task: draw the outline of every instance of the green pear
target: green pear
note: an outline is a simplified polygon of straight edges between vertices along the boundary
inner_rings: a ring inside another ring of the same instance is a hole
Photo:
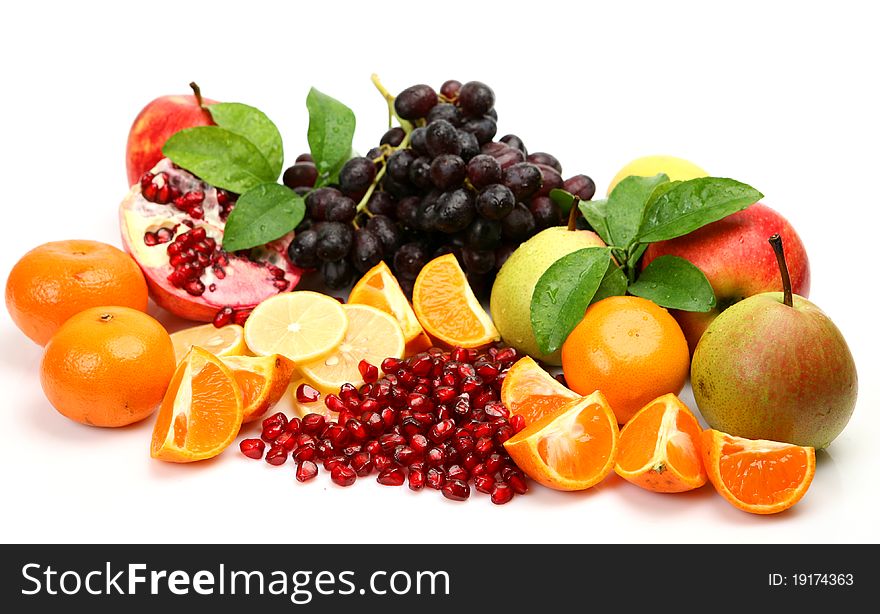
[[[490,300],[490,310],[493,321],[504,342],[520,351],[546,363],[556,365],[561,365],[560,350],[546,355],[539,348],[532,329],[530,315],[532,295],[537,281],[552,264],[565,255],[587,247],[604,247],[605,243],[595,232],[584,230],[570,230],[563,226],[545,229],[520,245],[501,268],[493,285]]]
[[[783,291],[757,294],[743,300],[724,311],[712,322],[698,342],[691,364],[691,381],[696,402],[704,419],[714,429],[750,439],[764,439],[820,448],[828,446],[847,425],[855,406],[857,394],[857,372],[852,355],[842,334],[829,317],[810,301],[791,293],[791,285],[779,235],[774,235],[770,240],[776,253],[783,279]]]

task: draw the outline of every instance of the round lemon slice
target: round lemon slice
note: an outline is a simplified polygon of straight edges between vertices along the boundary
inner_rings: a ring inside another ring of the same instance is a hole
[[[244,338],[244,331],[241,325],[231,324],[218,328],[209,323],[180,330],[170,335],[178,364],[194,345],[200,347],[216,356],[230,356],[243,354],[246,350]]]
[[[343,306],[348,318],[348,327],[344,339],[335,351],[315,361],[300,364],[300,371],[311,384],[324,393],[335,392],[346,382],[360,387],[364,382],[358,367],[361,360],[365,360],[379,368],[386,357],[402,358],[405,348],[405,340],[400,325],[394,317],[374,307],[357,304],[347,304]]]
[[[334,351],[344,339],[348,325],[348,318],[341,304],[330,296],[310,291],[295,291],[276,295],[260,303],[249,316],[244,328],[244,336],[247,346],[254,354],[263,356],[280,354],[298,363],[304,363],[321,358]]]

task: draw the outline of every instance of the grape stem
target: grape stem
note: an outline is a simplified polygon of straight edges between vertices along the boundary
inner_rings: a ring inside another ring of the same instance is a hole
[[[358,204],[356,210],[357,213],[365,212],[371,218],[372,214],[366,207],[371,197],[382,178],[383,178],[387,168],[387,158],[383,157],[380,168],[377,173],[373,181]],[[409,144],[412,131],[407,131],[403,140],[398,147],[392,149],[395,151],[406,148]]]
[[[395,96],[392,95],[382,83],[379,77],[375,72],[371,76],[371,81],[386,101],[388,106],[389,116],[389,129],[392,124],[392,118],[397,119],[404,131],[408,133],[411,132],[414,127],[412,123],[399,117],[394,107]]]

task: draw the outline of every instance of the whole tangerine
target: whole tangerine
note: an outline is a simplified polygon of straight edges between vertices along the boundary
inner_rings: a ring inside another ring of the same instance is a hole
[[[126,307],[110,306],[87,309],[69,318],[47,344],[40,368],[40,379],[46,397],[59,413],[75,421],[88,425],[107,427],[119,427],[139,421],[150,415],[161,402],[174,372],[176,364],[173,346],[169,335],[162,325],[146,313]]]
[[[567,384],[573,390],[585,396],[598,389],[605,395],[620,424],[625,424],[638,410],[657,397],[669,393],[679,394],[688,376],[690,358],[686,340],[677,322],[665,309],[648,300],[632,296],[615,296],[598,301],[588,308],[582,321],[576,326],[562,346],[562,365]]]
[[[120,249],[101,242],[86,240],[65,240],[42,244],[27,253],[13,266],[6,283],[6,306],[13,320],[22,332],[38,344],[45,345],[67,319],[85,309],[103,305],[119,305],[143,311],[147,310],[148,290],[142,272],[133,259]]]

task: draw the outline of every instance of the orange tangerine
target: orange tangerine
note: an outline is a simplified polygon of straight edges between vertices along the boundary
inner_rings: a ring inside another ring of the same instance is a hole
[[[529,477],[550,488],[566,491],[584,490],[598,484],[613,470],[617,452],[619,431],[616,418],[603,394],[597,390],[592,395],[574,400],[548,413],[506,441],[504,445],[515,462]]]
[[[657,398],[643,408],[625,425],[620,434],[619,449],[615,470],[618,475],[630,482],[651,491],[667,493],[683,492],[703,486],[707,480],[701,454],[701,428],[697,420],[687,407],[672,393]]]
[[[413,306],[419,321],[428,334],[448,345],[469,348],[479,347],[500,339],[499,334],[488,315],[480,304],[469,285],[465,275],[453,254],[446,254],[431,261],[424,266],[416,279],[413,294]]]
[[[544,415],[573,400],[581,396],[566,387],[539,366],[531,357],[525,356],[512,365],[505,376],[501,391],[501,400],[512,414],[521,414],[527,425],[539,419]]]
[[[243,416],[242,394],[233,372],[218,358],[198,347],[194,347],[178,365],[161,405],[153,431],[151,447],[151,456],[160,460],[183,463],[212,458],[229,446],[239,432]]]
[[[407,344],[417,339],[424,332],[411,305],[389,267],[382,261],[365,273],[361,279],[356,283],[349,294],[348,303],[368,305],[379,309],[393,316],[399,323]]]
[[[222,362],[231,369],[242,392],[243,406],[243,423],[257,420],[279,401],[286,391],[296,367],[294,362],[279,354],[267,356],[227,356],[222,358]]]
[[[815,474],[815,448],[764,440],[752,440],[734,436],[708,428],[702,434],[704,464],[709,478],[716,489],[729,503],[741,510],[756,514],[771,514],[781,512],[791,507],[805,495]]]

